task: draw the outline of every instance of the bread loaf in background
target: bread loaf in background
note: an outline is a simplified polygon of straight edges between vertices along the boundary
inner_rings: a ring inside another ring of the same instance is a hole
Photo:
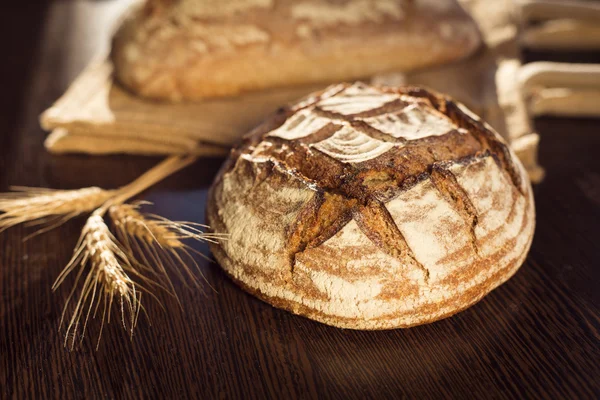
[[[470,55],[479,45],[481,40],[477,25],[455,0],[222,0],[216,1],[194,0],[149,0],[129,14],[114,36],[112,55],[117,79],[126,87],[140,96],[174,101],[233,95],[246,91],[319,82],[334,82],[359,78],[386,71],[405,71],[452,61]]]
[[[462,105],[440,95],[413,86],[396,89],[357,84],[332,86],[273,116],[248,135],[223,166],[209,193],[207,221],[216,232],[230,234],[228,240],[210,246],[220,265],[242,288],[273,305],[330,325],[355,329],[387,329],[433,322],[467,308],[513,275],[522,264],[532,241],[535,222],[532,188],[521,164],[499,135]]]

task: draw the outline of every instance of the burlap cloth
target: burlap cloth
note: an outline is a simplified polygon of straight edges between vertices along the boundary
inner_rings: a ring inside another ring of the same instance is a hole
[[[45,144],[49,151],[55,153],[76,152],[94,154],[126,153],[131,154],[174,154],[189,153],[208,156],[226,154],[228,150],[241,136],[280,106],[293,101],[324,86],[286,88],[249,94],[233,98],[215,99],[193,103],[161,103],[141,99],[122,89],[113,79],[111,62],[105,57],[87,67],[62,97],[40,117],[42,128],[51,131]],[[518,26],[510,0],[460,0],[480,25],[485,44],[476,54],[460,62],[410,74],[388,74],[365,79],[380,84],[422,84],[452,96],[481,116],[508,141],[527,169],[533,181],[541,179],[544,171],[537,165],[536,156],[539,137],[534,133],[517,82],[517,74],[521,66],[517,42]]]

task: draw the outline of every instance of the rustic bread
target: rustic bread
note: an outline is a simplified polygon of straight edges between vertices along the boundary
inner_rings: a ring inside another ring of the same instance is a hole
[[[532,189],[522,166],[498,134],[462,105],[440,95],[415,87],[395,89],[356,84],[333,86],[289,108],[285,108],[248,135],[224,165],[210,190],[207,211],[208,222],[216,232],[230,234],[230,239],[212,247],[213,254],[227,273],[247,291],[275,306],[330,325],[356,329],[383,329],[404,327],[431,322],[467,308],[513,275],[523,262],[532,241],[535,222]]]
[[[215,1],[193,0],[148,0],[143,6],[136,9],[124,21],[114,38],[112,55],[117,79],[125,86],[141,96],[159,99],[179,100],[231,95],[250,90],[327,81],[332,82],[363,77],[389,70],[405,71],[459,59],[472,53],[480,44],[480,35],[474,20],[453,0],[223,0]]]

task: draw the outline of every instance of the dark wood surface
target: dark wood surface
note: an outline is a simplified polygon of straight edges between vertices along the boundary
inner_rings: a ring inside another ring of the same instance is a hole
[[[23,242],[26,229],[18,227],[0,234],[0,398],[387,398],[599,398],[600,389],[600,120],[545,119],[536,122],[542,138],[540,159],[547,171],[547,179],[535,189],[538,222],[533,246],[525,264],[514,277],[475,306],[451,318],[433,324],[404,330],[363,332],[335,329],[273,308],[239,290],[215,265],[199,260],[204,274],[219,293],[179,288],[183,310],[165,296],[160,296],[169,311],[164,313],[154,302],[145,302],[151,321],[142,319],[132,340],[115,322],[106,328],[98,352],[94,348],[99,326],[93,322],[88,338],[72,353],[63,348],[63,333],[57,329],[70,282],[53,294],[51,284],[70,257],[84,220],[79,218],[48,234]],[[113,18],[116,5],[111,1],[84,2],[62,1],[34,5],[30,2],[11,2],[0,7],[0,190],[5,192],[10,184],[63,188],[75,188],[94,185],[110,188],[125,184],[159,160],[154,158],[120,157],[51,156],[42,149],[44,134],[38,126],[37,115],[58,97],[106,38],[106,21]],[[149,190],[142,198],[155,201],[155,212],[171,218],[202,221],[207,189],[222,160],[208,158]],[[600,62],[600,57],[587,55],[584,60]]]

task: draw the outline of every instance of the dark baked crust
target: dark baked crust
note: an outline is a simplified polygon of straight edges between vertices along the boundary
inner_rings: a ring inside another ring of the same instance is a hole
[[[499,136],[462,106],[443,96],[421,88],[379,88],[357,84],[334,86],[278,113],[248,135],[232,155],[217,178],[209,196],[208,221],[217,232],[232,233],[233,239],[221,248],[213,245],[215,255],[227,272],[271,303],[336,326],[376,329],[414,325],[442,318],[474,303],[513,274],[523,261],[532,239],[534,223],[534,212],[530,185],[519,163]],[[263,201],[270,206],[264,212],[265,223],[257,213],[255,224],[263,225],[265,243],[273,239],[272,246],[262,246],[235,233],[238,211],[254,215]],[[347,318],[378,302],[393,304],[388,314]],[[414,303],[403,313],[398,302],[404,297]],[[282,193],[291,188],[298,201],[290,203]],[[263,247],[248,259],[240,253]],[[367,282],[365,294],[359,289],[362,282]],[[337,148],[335,138],[344,140]],[[271,216],[270,209],[280,210]],[[348,267],[360,263],[361,268]]]

